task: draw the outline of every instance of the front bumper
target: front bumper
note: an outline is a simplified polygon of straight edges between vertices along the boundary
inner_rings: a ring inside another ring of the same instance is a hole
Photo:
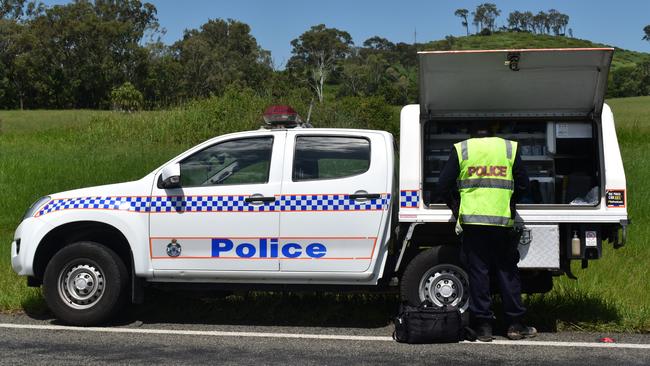
[[[13,270],[19,274],[23,271],[23,268],[20,259],[18,249],[18,245],[21,241],[21,239],[20,238],[16,238],[12,241],[11,246],[11,262]]]
[[[36,250],[43,237],[53,228],[41,219],[32,217],[22,221],[16,230],[14,236],[11,246],[11,262],[13,270],[19,275],[24,276],[34,276],[33,266]]]

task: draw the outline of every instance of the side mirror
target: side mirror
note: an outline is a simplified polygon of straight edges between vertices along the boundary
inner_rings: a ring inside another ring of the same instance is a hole
[[[161,188],[168,189],[179,188],[181,187],[180,178],[180,166],[178,163],[170,164],[162,168],[161,177]]]

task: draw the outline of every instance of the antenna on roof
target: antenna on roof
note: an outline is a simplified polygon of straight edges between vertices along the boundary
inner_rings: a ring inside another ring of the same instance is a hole
[[[314,98],[312,97],[309,108],[306,123],[309,127],[311,127],[310,120],[314,103]]]

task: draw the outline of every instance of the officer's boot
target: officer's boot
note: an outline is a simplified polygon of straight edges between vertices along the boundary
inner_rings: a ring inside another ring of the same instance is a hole
[[[523,325],[521,322],[513,322],[508,328],[507,333],[507,337],[512,340],[519,340],[525,338],[531,338],[536,336],[537,332],[536,328]]]
[[[475,327],[476,335],[478,340],[484,342],[491,342],[494,338],[492,334],[492,327],[490,322],[485,320],[477,322],[477,326]]]

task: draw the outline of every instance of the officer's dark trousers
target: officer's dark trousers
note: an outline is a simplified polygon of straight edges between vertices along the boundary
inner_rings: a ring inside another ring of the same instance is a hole
[[[526,310],[521,301],[521,286],[518,268],[519,255],[515,246],[511,244],[509,235],[510,229],[502,227],[475,225],[463,225],[462,248],[464,265],[469,275],[470,296],[469,309],[476,322],[489,321],[494,317],[491,308],[490,276],[495,277],[500,290],[505,314],[508,322],[520,321]]]

